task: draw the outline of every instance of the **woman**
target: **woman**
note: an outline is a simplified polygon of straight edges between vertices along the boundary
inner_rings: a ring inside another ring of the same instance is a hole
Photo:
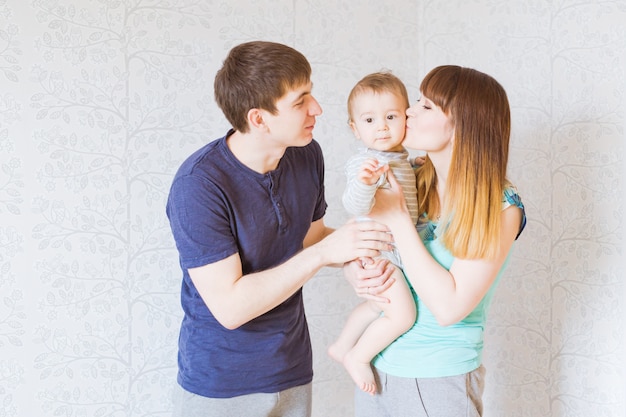
[[[404,264],[404,271],[411,285],[417,305],[417,319],[413,327],[395,341],[372,361],[377,380],[378,393],[372,397],[357,389],[355,412],[357,417],[408,416],[453,417],[482,415],[482,397],[485,370],[482,365],[483,334],[487,311],[497,283],[505,267],[513,244],[525,226],[524,208],[514,187],[506,178],[510,130],[510,111],[506,93],[500,84],[490,76],[473,69],[454,66],[441,66],[432,70],[421,83],[422,98],[407,110],[406,148],[427,151],[425,163],[416,171],[420,217],[416,230],[407,211],[398,181],[389,173],[390,189],[377,191],[375,207],[369,215],[389,227]],[[379,277],[382,267],[367,270],[354,261],[345,268],[346,275],[361,296],[374,300],[390,283],[380,284],[388,272]]]

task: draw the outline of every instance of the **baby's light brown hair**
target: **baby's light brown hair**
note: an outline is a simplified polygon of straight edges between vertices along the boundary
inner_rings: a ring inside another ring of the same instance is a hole
[[[348,97],[347,105],[348,115],[348,123],[353,122],[352,112],[355,99],[361,94],[366,92],[381,93],[388,92],[402,98],[405,103],[405,108],[409,108],[409,102],[407,90],[403,82],[389,71],[381,71],[369,74],[368,74],[355,84]]]

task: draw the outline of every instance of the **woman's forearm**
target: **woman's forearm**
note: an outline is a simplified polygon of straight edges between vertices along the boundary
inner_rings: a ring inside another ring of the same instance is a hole
[[[405,274],[418,295],[438,319],[444,318],[445,312],[450,310],[450,306],[454,304],[454,299],[456,290],[454,277],[434,259],[427,250],[420,238],[409,216],[403,216],[389,225],[394,238],[394,242],[400,254],[403,264]]]
[[[399,217],[388,223],[403,262],[405,274],[418,295],[431,311],[441,325],[453,324],[464,318],[478,305],[494,282],[505,261],[520,225],[521,213],[517,207],[510,207],[502,212],[502,229],[500,235],[500,251],[494,259],[465,259],[455,258],[449,270],[440,265],[427,250],[407,215]]]

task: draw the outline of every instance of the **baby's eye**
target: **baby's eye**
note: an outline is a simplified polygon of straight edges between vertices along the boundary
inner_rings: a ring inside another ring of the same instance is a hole
[[[388,120],[392,120],[396,118],[398,116],[394,115],[388,115],[387,118]]]
[[[365,119],[366,123],[371,123],[373,122],[373,118],[367,118]]]

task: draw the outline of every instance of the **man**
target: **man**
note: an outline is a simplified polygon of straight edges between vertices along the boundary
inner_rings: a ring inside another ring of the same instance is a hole
[[[324,164],[321,149],[312,136],[316,118],[323,111],[311,93],[311,66],[302,54],[286,45],[257,41],[238,45],[231,50],[217,74],[214,83],[216,101],[233,128],[223,137],[211,142],[191,155],[181,166],[173,181],[167,205],[167,212],[180,257],[183,278],[181,297],[184,314],[179,337],[178,382],[182,389],[177,394],[175,415],[189,417],[238,416],[311,416],[312,353],[302,296],[302,286],[324,266],[339,265],[359,257],[377,256],[379,250],[388,250],[389,237],[384,226],[372,222],[347,224],[335,231],[325,225],[323,218],[327,206],[324,195]]]

